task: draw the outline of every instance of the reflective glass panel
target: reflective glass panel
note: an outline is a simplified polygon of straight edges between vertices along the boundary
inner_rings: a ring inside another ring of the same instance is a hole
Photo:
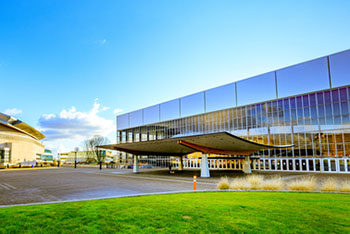
[[[118,131],[120,129],[124,129],[129,127],[129,114],[125,114],[117,116],[117,127]]]
[[[235,83],[225,85],[205,91],[206,97],[206,112],[209,112],[217,110],[225,109],[236,106],[235,89]]]
[[[326,57],[322,58],[296,65],[283,69],[277,71],[277,78],[278,96],[283,97],[292,96],[298,94],[306,93],[314,91],[326,89],[330,88],[329,85],[328,66]]]
[[[201,93],[197,93],[187,96],[186,96],[180,99],[181,105],[181,117],[183,117],[197,114],[204,113],[204,92],[199,92]]]
[[[331,81],[332,87],[337,87],[341,86],[350,85],[350,50],[349,50],[342,52],[329,56],[330,67],[331,75]]]
[[[160,120],[163,121],[168,120],[175,119],[180,117],[180,99],[177,99],[173,100],[163,103],[160,104]]]
[[[155,106],[148,107],[143,110],[144,112],[144,123],[142,124],[148,124],[152,123],[159,122],[159,105],[155,105]]]
[[[139,110],[133,112],[130,112],[129,120],[130,122],[130,127],[133,127],[143,125],[143,109]]]
[[[275,76],[274,72],[270,72],[265,74],[257,76],[237,82],[237,102],[238,106],[250,104],[264,101],[268,100],[277,99],[276,95]]]

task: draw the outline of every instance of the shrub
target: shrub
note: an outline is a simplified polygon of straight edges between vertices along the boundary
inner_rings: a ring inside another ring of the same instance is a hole
[[[250,189],[250,186],[246,178],[236,178],[230,183],[230,187],[231,189],[240,190],[246,190]]]
[[[337,191],[337,181],[331,178],[329,178],[322,184],[321,191],[325,191],[332,192]]]
[[[220,190],[224,189],[228,189],[230,188],[228,179],[226,178],[228,177],[221,177],[221,178],[218,183],[217,186],[218,189]]]
[[[340,189],[339,187],[340,192],[350,192],[350,181],[346,181],[344,182],[340,185]]]
[[[282,190],[284,186],[284,184],[280,176],[276,177],[275,177],[269,180],[263,182],[262,187],[265,190]]]
[[[314,177],[308,177],[301,179],[293,181],[294,182],[289,183],[288,188],[288,189],[296,191],[314,191],[316,187],[316,181]]]
[[[264,176],[258,175],[249,175],[248,177],[247,175],[247,180],[250,185],[250,188],[253,189],[260,189],[264,178],[262,177]]]

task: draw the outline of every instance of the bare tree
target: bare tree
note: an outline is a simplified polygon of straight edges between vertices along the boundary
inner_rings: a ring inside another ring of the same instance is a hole
[[[102,170],[102,164],[104,161],[106,157],[106,150],[102,150],[99,146],[105,145],[109,143],[109,142],[108,138],[98,135],[96,135],[89,140],[89,147],[91,151],[94,155],[97,161],[100,165],[100,170]]]
[[[92,139],[88,139],[83,142],[85,153],[86,151],[86,159],[87,157],[86,161],[87,163],[91,163],[91,162],[95,161],[95,154],[93,150],[93,141]]]

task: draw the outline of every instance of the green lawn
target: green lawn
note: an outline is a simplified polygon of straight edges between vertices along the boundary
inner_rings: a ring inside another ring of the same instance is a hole
[[[30,206],[0,208],[0,233],[113,233],[117,232],[130,233],[212,233],[216,232],[223,233],[240,233],[244,232],[265,233],[350,233],[350,195],[344,194],[296,193],[248,192],[207,192],[205,193],[194,193],[158,195],[77,202]]]

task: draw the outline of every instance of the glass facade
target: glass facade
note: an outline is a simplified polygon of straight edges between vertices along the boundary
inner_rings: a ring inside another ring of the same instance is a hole
[[[298,95],[350,85],[350,49],[339,53],[306,62],[242,80],[197,93],[132,112],[117,116],[117,130],[125,129],[164,121],[211,112],[246,105]]]
[[[187,116],[194,115],[198,113],[202,113],[205,112],[205,103],[204,92],[199,92],[201,93],[198,93],[183,97],[180,100],[180,110],[181,110],[180,114],[183,118],[183,116]]]
[[[236,84],[234,83],[233,83],[225,85],[205,91],[206,108],[206,112],[210,112],[228,108],[233,107],[235,107],[237,103],[236,100]]]
[[[174,99],[176,100],[173,100],[160,104],[160,120],[162,121],[179,118],[180,116],[180,100],[178,99]]]
[[[272,145],[283,145],[294,144],[293,148],[266,150],[258,152],[254,155],[266,158],[286,157],[290,158],[307,157],[319,158],[326,157],[350,157],[350,151],[350,50],[317,59],[222,86],[177,99],[119,116],[117,120],[117,143],[148,141],[169,138],[179,135],[188,135],[196,133],[209,133],[226,131],[238,136],[255,142]]]
[[[350,50],[346,51],[332,55],[329,56],[329,62],[331,74],[332,87],[336,87],[348,85],[349,84],[350,76]]]
[[[263,101],[275,99],[277,98],[276,93],[275,72],[271,72],[264,74],[251,78],[240,81],[237,82],[237,105],[240,106]],[[264,90],[262,93],[261,91],[263,86]]]
[[[6,149],[0,149],[0,164],[10,163],[11,162],[10,155],[10,151]]]
[[[350,156],[350,118],[349,114],[350,102],[350,87],[343,87],[324,91],[317,92],[265,102],[222,110],[198,115],[176,119],[119,131],[117,143],[133,142],[153,140],[168,138],[178,135],[183,135],[197,133],[209,133],[226,131],[249,140],[265,144],[278,145],[294,144],[295,147],[288,149],[268,150],[259,152],[255,155],[264,156],[280,156],[297,157],[301,156],[306,157]]]
[[[330,80],[328,70],[328,60],[327,56],[322,58],[316,59],[308,62],[299,64],[276,71],[277,86],[278,92],[278,97],[284,97],[293,96],[299,94],[311,92],[330,88]]]

